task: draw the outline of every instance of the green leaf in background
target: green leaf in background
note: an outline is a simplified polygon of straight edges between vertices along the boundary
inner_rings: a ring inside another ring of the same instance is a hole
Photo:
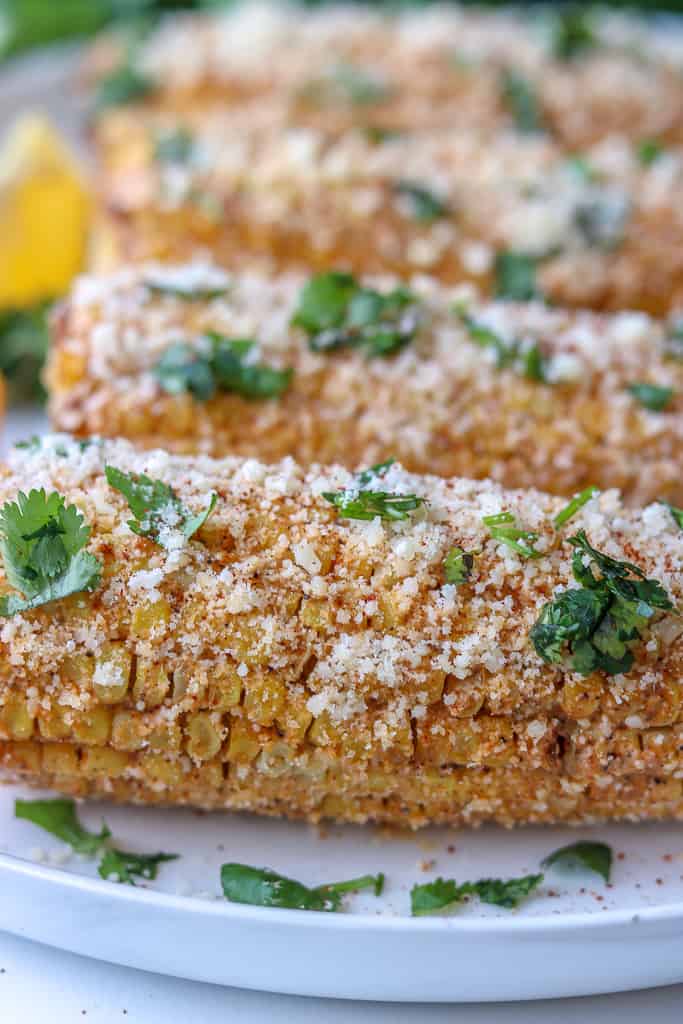
[[[66,798],[43,800],[15,800],[15,818],[29,821],[47,831],[72,847],[75,852],[89,856],[97,854],[112,834],[104,823],[100,833],[92,833],[87,831],[80,822],[77,815],[74,801]]]
[[[605,882],[609,882],[613,856],[611,848],[602,842],[584,841],[579,841],[557,849],[542,860],[542,867],[547,868],[555,866],[571,870],[582,869],[594,872],[600,875]]]
[[[540,297],[536,283],[536,273],[538,258],[530,254],[513,250],[502,250],[497,253],[494,267],[496,297],[518,301],[528,301]]]
[[[396,194],[405,198],[409,205],[411,216],[420,223],[428,224],[449,214],[448,204],[433,191],[416,182],[403,180],[396,183],[394,190]]]
[[[633,382],[627,389],[638,402],[646,409],[657,412],[664,411],[670,403],[674,393],[673,388],[660,386],[644,382]]]
[[[507,68],[502,74],[501,81],[501,92],[503,100],[514,120],[517,130],[523,134],[532,134],[544,131],[541,114],[535,90],[531,82],[518,72]]]
[[[8,380],[11,399],[16,401],[29,400],[44,400],[45,394],[41,381],[41,374],[48,348],[48,329],[47,322],[50,305],[44,303],[27,310],[13,310],[0,313],[0,369]]]

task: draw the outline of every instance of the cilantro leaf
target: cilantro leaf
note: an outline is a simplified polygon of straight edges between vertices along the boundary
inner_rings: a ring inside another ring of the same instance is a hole
[[[636,153],[638,160],[643,167],[650,167],[664,152],[664,148],[661,143],[654,139],[643,139],[636,145]]]
[[[404,180],[395,183],[394,192],[399,196],[405,197],[409,204],[411,215],[418,222],[427,224],[449,215],[449,206],[436,193],[416,182]]]
[[[683,360],[683,318],[679,317],[678,319],[674,319],[669,326],[669,333],[665,342],[664,353],[666,357],[678,360]]]
[[[392,90],[386,82],[359,66],[349,63],[343,62],[338,64],[325,75],[306,84],[299,94],[302,99],[317,105],[347,103],[356,106],[366,106],[384,101],[391,96]]]
[[[146,98],[156,89],[156,85],[152,78],[138,70],[133,63],[133,59],[130,54],[121,64],[107,75],[99,82],[95,97],[94,105],[97,112]]]
[[[412,341],[419,325],[419,312],[417,298],[405,288],[399,287],[385,294],[364,287],[350,274],[333,271],[320,274],[310,279],[302,291],[297,309],[292,319],[292,325],[301,327],[308,335],[309,348],[317,352],[325,352],[347,347],[363,349],[368,356],[390,356]]]
[[[92,856],[99,852],[112,833],[104,823],[100,833],[90,833],[83,827],[78,818],[74,801],[66,798],[43,800],[15,800],[15,818],[32,822],[71,846],[75,852],[88,856]]]
[[[659,386],[644,382],[635,382],[629,385],[627,389],[640,404],[645,408],[651,411],[664,411],[670,403],[674,395],[674,388]]]
[[[595,47],[598,41],[592,23],[590,12],[580,6],[569,5],[553,14],[552,23],[552,30],[551,47],[553,55],[560,60],[570,60]]]
[[[162,481],[152,479],[144,474],[128,474],[111,465],[105,465],[105,473],[107,482],[124,496],[135,518],[128,521],[129,528],[136,534],[164,546],[163,529],[178,529],[188,541],[204,524],[214,509],[217,501],[217,495],[212,493],[205,511],[195,515],[183,506],[171,487]]]
[[[23,595],[10,594],[0,598],[0,616],[7,617],[51,602],[81,591],[92,591],[99,584],[102,566],[98,559],[84,549],[90,535],[90,529],[76,506],[66,506],[64,498],[55,491],[49,495],[42,489],[31,491],[28,496],[20,491],[16,503],[7,502],[0,511],[0,552],[9,584]]]
[[[384,874],[369,875],[343,882],[333,883],[312,888],[265,868],[261,869],[238,863],[227,863],[221,867],[221,881],[224,894],[229,901],[257,906],[331,912],[340,911],[343,893],[371,887],[377,897],[382,893],[384,882]]]
[[[323,492],[322,496],[338,510],[340,517],[361,520],[371,520],[377,517],[389,521],[400,521],[409,518],[409,513],[415,510],[425,503],[425,499],[414,495],[396,494],[363,490],[350,490],[338,492]]]
[[[527,558],[536,558],[543,557],[543,553],[534,548],[534,544],[538,539],[538,533],[520,528],[515,525],[515,517],[510,511],[482,517],[483,523],[488,526],[492,538],[500,541],[508,547]]]
[[[559,528],[569,521],[598,491],[598,487],[590,486],[574,496],[570,502],[554,517],[553,523],[556,528]]]
[[[506,69],[501,75],[501,91],[503,100],[513,117],[517,130],[525,135],[544,131],[541,113],[538,100],[532,83],[520,73],[511,69]]]
[[[538,258],[530,254],[511,250],[500,250],[496,256],[494,270],[496,297],[510,299],[516,301],[529,301],[540,296],[536,282],[536,271]]]
[[[593,189],[587,196],[579,201],[574,212],[574,225],[586,245],[610,249],[616,247],[623,239],[630,207],[628,201],[620,194],[615,194],[608,189]]]
[[[612,850],[608,845],[600,842],[586,841],[579,841],[556,850],[543,859],[542,864],[544,868],[556,866],[566,869],[582,868],[599,874],[605,882],[609,882],[613,857]]]
[[[193,155],[194,147],[194,139],[192,134],[186,127],[180,126],[172,130],[158,135],[154,147],[154,158],[158,163],[175,164],[187,163]]]
[[[648,579],[638,567],[628,562],[621,562],[598,551],[590,545],[583,529],[567,540],[576,549],[573,558],[573,576],[582,587],[565,591],[544,606],[530,634],[530,638],[539,656],[549,663],[561,663],[569,654],[571,669],[586,676],[597,669],[611,675],[629,672],[635,660],[630,645],[638,640],[658,610],[671,610],[673,606],[667,593],[657,580]],[[593,565],[600,571],[600,577],[594,574]]]
[[[663,500],[659,502],[666,506],[669,510],[675,522],[682,531],[683,529],[683,508],[679,508]]]
[[[229,339],[215,332],[209,332],[205,339],[209,346],[208,350],[203,350],[182,342],[170,346],[164,353],[154,369],[162,388],[170,394],[189,393],[199,400],[204,401],[211,398],[219,391],[236,394],[248,399],[258,399],[280,396],[290,385],[293,373],[291,369],[279,370],[250,360],[256,342],[249,339]]]
[[[491,349],[495,352],[496,365],[499,369],[510,368],[529,379],[541,382],[547,382],[548,378],[547,362],[537,343],[514,338],[508,341],[484,324],[477,321],[469,315],[465,309],[458,307],[456,310],[471,339],[482,347]]]
[[[28,309],[16,310],[8,310],[0,313],[0,370],[5,376],[9,385],[10,395],[14,400],[30,399],[42,401],[45,395],[41,380],[41,374],[47,353],[49,341],[48,318],[51,307],[49,303],[40,303]]]
[[[466,551],[458,546],[453,546],[449,551],[444,560],[443,564],[445,579],[448,584],[460,585],[466,582],[470,577],[472,573],[474,565],[474,553]]]
[[[138,854],[127,852],[114,848],[110,848],[105,851],[98,868],[99,875],[105,880],[113,876],[118,883],[135,885],[134,877],[138,877],[148,880],[153,880],[157,877],[159,864],[178,859],[179,855],[162,853],[150,854]]]
[[[172,295],[190,301],[210,300],[227,294],[229,288],[228,284],[214,285],[199,285],[193,282],[186,284],[181,279],[174,281],[169,275],[165,279],[159,276],[156,280],[152,275],[144,280],[146,287],[153,293],[160,295]]]
[[[535,874],[506,880],[498,879],[482,879],[478,881],[459,884],[454,880],[439,878],[433,882],[414,886],[411,890],[411,916],[422,916],[438,913],[447,913],[470,896],[476,896],[483,902],[509,909],[515,909],[543,880],[543,874]]]

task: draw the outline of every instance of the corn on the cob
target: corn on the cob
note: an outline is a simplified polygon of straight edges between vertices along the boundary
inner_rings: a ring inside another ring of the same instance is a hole
[[[108,276],[81,278],[56,321],[48,371],[51,419],[56,428],[80,435],[125,436],[144,448],[161,444],[176,452],[234,453],[273,461],[289,454],[301,463],[340,462],[349,467],[373,464],[394,456],[413,471],[496,479],[508,486],[535,486],[565,496],[588,486],[619,487],[630,501],[667,500],[682,506],[683,376],[680,343],[669,326],[636,312],[610,316],[553,310],[537,303],[463,303],[463,293],[437,286],[429,279],[414,279],[404,313],[394,322],[399,351],[383,356],[353,345],[312,351],[304,329],[291,325],[309,279],[292,274],[272,279],[250,272],[229,277],[213,265],[198,263],[177,267],[151,265],[126,268]],[[161,370],[178,351],[185,360],[209,358],[212,335],[255,340],[251,360],[293,375],[277,397],[254,399],[226,390],[200,394],[190,378],[167,380]],[[650,385],[666,401],[659,411],[641,404]],[[387,295],[396,284],[384,279],[363,282]]]
[[[510,251],[534,264],[536,288],[556,304],[611,310],[639,308],[658,316],[683,306],[683,150],[669,149],[644,167],[634,146],[625,139],[611,138],[587,151],[581,161],[571,160],[547,137],[498,136],[495,140],[472,133],[425,134],[418,142],[409,136],[374,140],[358,132],[333,140],[325,132],[287,131],[250,115],[205,117],[187,127],[186,148],[169,160],[159,157],[164,121],[124,112],[102,132],[103,175],[100,231],[109,242],[98,266],[147,259],[179,260],[207,250],[223,266],[238,268],[248,259],[278,266],[347,267],[357,273],[393,272],[404,275],[422,271],[446,282],[473,281],[482,291],[501,291],[500,263]]]
[[[594,670],[572,668],[565,657],[544,662],[531,632],[542,608],[579,580],[600,592],[601,582],[586,583],[587,556],[572,565],[568,525],[553,525],[565,501],[534,491],[504,491],[497,484],[411,475],[396,465],[376,469],[369,483],[389,497],[415,495],[411,513],[394,520],[344,518],[330,500],[330,492],[358,496],[359,481],[340,467],[299,469],[291,459],[269,468],[253,460],[171,456],[161,451],[138,453],[124,441],[82,443],[57,435],[14,452],[0,478],[0,499],[11,502],[31,487],[59,492],[66,506],[75,504],[91,529],[87,550],[101,565],[89,589],[4,618],[0,633],[0,755],[7,774],[72,793],[144,802],[247,809],[261,813],[399,824],[560,821],[683,816],[680,740],[681,621],[674,609],[683,596],[683,534],[674,514],[663,505],[627,510],[613,491],[592,497],[570,521],[576,539],[585,530],[607,577],[649,587],[659,596],[621,646],[631,653],[620,674],[614,674],[615,648]],[[172,486],[172,498],[154,513],[131,512],[105,466]],[[445,576],[453,550],[473,553],[459,578]],[[482,519],[504,511],[520,526],[503,535]],[[198,509],[205,510],[192,540],[181,526]],[[4,508],[3,556],[12,552]],[[212,516],[205,520],[209,494],[217,496]]]
[[[173,19],[150,36],[132,58],[110,41],[100,44],[90,60],[90,74],[105,76],[122,61],[131,61],[118,73],[127,89],[105,86],[103,100],[141,97],[148,107],[178,112],[218,105],[238,107],[251,99],[284,98],[290,125],[325,125],[341,132],[358,123],[416,131],[462,125],[493,133],[517,123],[524,131],[547,128],[571,151],[611,134],[625,132],[634,140],[649,139],[683,143],[683,107],[679,74],[683,58],[680,40],[637,20],[605,16],[586,19],[578,39],[561,15],[547,21],[545,33],[539,31],[539,15],[533,21],[511,13],[489,14],[449,7],[390,16],[356,5],[305,13],[271,4],[249,4],[225,15]]]

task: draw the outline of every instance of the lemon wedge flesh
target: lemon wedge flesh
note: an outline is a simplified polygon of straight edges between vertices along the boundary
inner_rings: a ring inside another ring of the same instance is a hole
[[[46,120],[38,115],[25,115],[15,122],[0,152],[0,308],[22,307],[62,294],[83,265],[86,249],[90,201],[79,167],[60,137]]]

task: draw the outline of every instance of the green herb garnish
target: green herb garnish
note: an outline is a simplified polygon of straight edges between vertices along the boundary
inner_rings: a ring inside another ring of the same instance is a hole
[[[574,224],[585,244],[609,249],[617,246],[623,239],[629,208],[628,202],[620,195],[610,194],[607,190],[595,191],[577,204],[574,214]]]
[[[221,881],[225,898],[232,902],[264,907],[274,907],[314,911],[335,912],[340,910],[344,893],[372,888],[377,897],[382,893],[384,882],[384,874],[367,875],[351,880],[319,886],[312,888],[267,869],[260,869],[237,863],[227,863],[221,867]]]
[[[661,500],[660,503],[667,507],[672,517],[679,528],[683,530],[683,508],[679,508],[665,501]]]
[[[670,403],[674,395],[673,388],[660,386],[644,382],[634,382],[628,386],[628,390],[635,399],[645,408],[651,411],[664,411]]]
[[[658,580],[648,579],[640,569],[631,563],[618,561],[596,550],[588,542],[585,532],[581,530],[567,541],[574,546],[573,575],[581,588],[567,590],[545,605],[529,636],[539,656],[549,663],[561,663],[569,656],[571,668],[582,675],[588,675],[597,670],[613,675],[629,672],[635,659],[630,646],[640,639],[643,631],[659,610],[672,610],[674,605]]]
[[[528,79],[515,70],[507,69],[502,73],[501,82],[501,90],[504,101],[513,116],[517,130],[522,133],[527,134],[542,132],[544,129],[538,100],[533,86]]]
[[[250,357],[256,342],[248,339],[229,339],[210,331],[204,340],[207,347],[200,348],[181,342],[171,345],[164,353],[155,368],[155,373],[163,389],[172,395],[187,392],[202,401],[209,399],[219,391],[233,393],[248,399],[258,399],[276,397],[283,393],[290,385],[293,373],[291,369],[280,370],[252,361]]]
[[[403,180],[396,183],[394,187],[395,193],[408,201],[412,217],[418,222],[428,224],[449,214],[448,205],[434,192],[420,184],[412,181]]]
[[[48,494],[42,489],[32,491],[27,495],[20,491],[16,502],[7,502],[0,512],[0,548],[7,580],[23,597],[11,594],[0,597],[0,615],[5,617],[50,603],[75,593],[94,590],[99,584],[102,566],[98,559],[84,549],[90,535],[90,527],[86,525],[82,514],[75,505],[67,506],[63,497],[56,492]]]
[[[544,868],[555,866],[571,870],[582,868],[599,874],[605,882],[609,882],[613,856],[611,848],[604,843],[589,841],[579,841],[558,849],[547,856],[541,863]]]
[[[74,801],[66,798],[43,800],[15,800],[15,818],[29,821],[70,845],[76,853],[91,857],[103,852],[98,870],[101,877],[105,879],[114,876],[117,882],[135,885],[133,876],[154,880],[160,863],[177,859],[179,855],[159,853],[150,855],[130,853],[108,846],[112,831],[103,823],[100,833],[91,833],[84,828],[78,818]]]
[[[336,508],[341,517],[369,521],[377,517],[389,521],[399,521],[407,519],[410,513],[425,504],[425,499],[411,494],[407,495],[366,489],[372,482],[381,480],[387,469],[395,462],[393,458],[356,474],[354,486],[338,492],[323,492],[322,496]]]
[[[148,97],[156,88],[155,82],[148,76],[137,69],[134,65],[132,56],[129,55],[120,65],[101,80],[98,85],[95,97],[95,109],[99,112],[112,107],[122,105]]]
[[[98,867],[98,873],[104,879],[114,878],[118,883],[129,884],[135,886],[134,878],[138,877],[147,880],[156,880],[160,864],[178,859],[179,855],[162,853],[150,854],[136,854],[112,848],[105,851]]]
[[[654,139],[644,139],[639,142],[636,147],[636,151],[637,159],[643,167],[650,167],[664,152],[664,148],[661,143]]]
[[[560,60],[570,60],[595,47],[598,41],[593,28],[590,13],[585,8],[571,5],[553,14],[551,47],[553,55]]]
[[[439,878],[433,882],[414,886],[411,890],[411,916],[423,916],[431,914],[447,913],[455,908],[470,896],[477,896],[481,901],[507,909],[515,909],[529,895],[534,891],[543,880],[543,874],[535,874],[506,880],[496,879],[487,879],[459,884],[454,880]]]
[[[212,492],[207,508],[196,516],[183,506],[170,486],[159,480],[154,480],[143,474],[128,474],[111,465],[106,465],[105,473],[108,483],[125,497],[135,518],[128,521],[129,528],[136,534],[164,546],[164,531],[178,530],[186,539],[190,539],[204,524],[215,507],[218,496]]]
[[[388,356],[397,352],[412,340],[420,323],[417,298],[405,288],[399,287],[385,294],[361,286],[351,274],[334,271],[320,274],[310,279],[301,292],[298,308],[292,319],[292,324],[303,328],[308,335],[309,348],[317,352],[326,352],[345,347],[360,348],[369,356]]]
[[[581,492],[573,497],[571,501],[553,518],[554,527],[559,528],[565,524],[598,492],[598,488],[594,486],[590,486]]]
[[[496,255],[494,271],[496,297],[510,299],[516,301],[528,301],[539,297],[536,281],[536,273],[538,258],[530,254],[511,250],[501,250]]]
[[[180,164],[188,162],[193,155],[194,145],[193,136],[189,130],[181,126],[171,131],[159,135],[155,142],[154,153],[154,159],[159,163]]]
[[[588,184],[594,183],[598,180],[599,176],[595,169],[586,157],[581,154],[575,154],[567,158],[566,165],[576,176],[581,181]]]
[[[683,360],[683,318],[679,318],[670,324],[668,337],[665,339],[664,356],[678,360]]]
[[[87,856],[93,856],[100,851],[112,834],[104,823],[99,833],[88,832],[81,824],[77,815],[74,801],[65,798],[42,800],[15,800],[15,818],[29,821],[55,836],[72,847],[75,852]]]
[[[360,67],[349,63],[340,63],[322,78],[314,80],[305,85],[299,94],[303,100],[319,105],[334,103],[349,103],[355,106],[365,106],[386,101],[391,95],[392,91],[388,84]]]
[[[537,343],[518,339],[506,340],[486,325],[474,319],[462,308],[456,308],[457,313],[466,328],[471,339],[481,346],[493,350],[496,358],[496,366],[500,369],[511,368],[529,379],[541,382],[548,382],[547,363]]]
[[[153,293],[160,295],[169,295],[190,301],[209,300],[226,295],[229,289],[228,285],[214,286],[183,285],[182,283],[172,283],[150,278],[144,281],[147,288]]]
[[[377,145],[402,137],[404,132],[394,128],[389,128],[378,125],[370,124],[371,125],[362,126],[359,130],[370,143]]]
[[[468,581],[474,568],[474,552],[467,552],[459,546],[453,546],[449,551],[444,560],[443,564],[445,579],[448,584],[460,585]]]
[[[515,516],[510,512],[504,512],[494,515],[481,517],[483,522],[488,527],[492,538],[501,542],[526,558],[538,558],[543,557],[543,553],[535,549],[533,545],[539,538],[538,533],[520,528],[515,525]]]
[[[18,400],[44,400],[45,394],[41,381],[41,374],[47,353],[49,341],[48,316],[51,308],[49,303],[41,303],[31,308],[24,310],[10,310],[0,313],[0,370],[8,381],[11,398]]]

